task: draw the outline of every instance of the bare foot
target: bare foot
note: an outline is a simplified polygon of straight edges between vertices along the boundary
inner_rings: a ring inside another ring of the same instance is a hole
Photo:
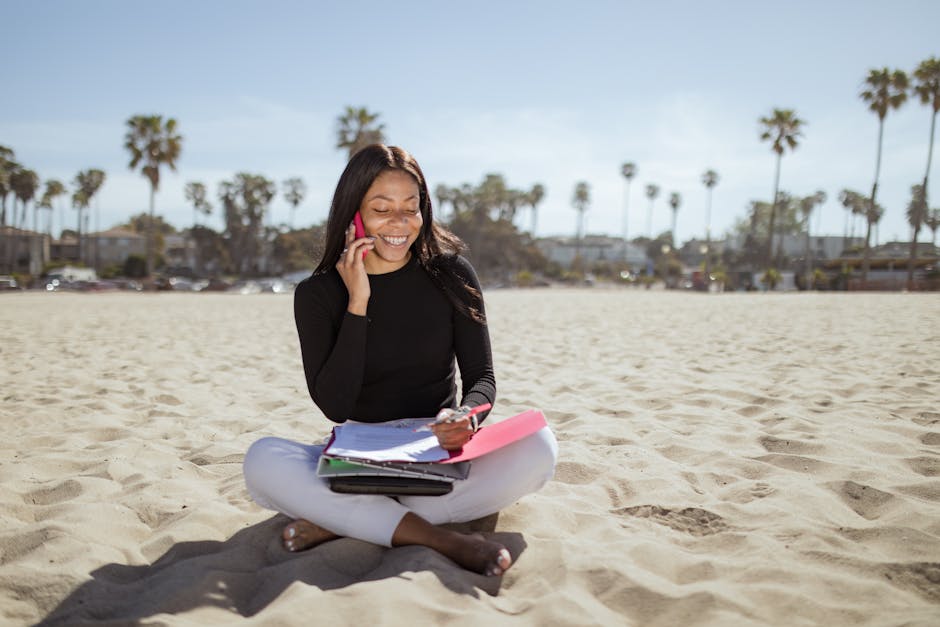
[[[434,549],[466,569],[489,576],[497,576],[503,574],[512,564],[511,554],[503,545],[488,540],[479,534],[465,534],[435,526],[410,511],[400,521],[392,537],[392,546],[421,545]]]
[[[502,545],[496,542],[490,541],[478,534],[463,534],[455,532],[454,542],[448,547],[443,547],[441,552],[464,568],[489,576],[500,576],[512,566],[512,558],[508,550]]]
[[[297,519],[285,526],[282,534],[283,544],[286,550],[293,552],[301,551],[312,548],[324,542],[338,538],[339,536],[327,530],[304,519]]]

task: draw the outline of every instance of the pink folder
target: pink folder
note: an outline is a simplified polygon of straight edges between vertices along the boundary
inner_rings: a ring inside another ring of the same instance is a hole
[[[471,440],[459,451],[452,451],[450,459],[439,462],[446,464],[467,461],[496,450],[534,433],[548,424],[541,411],[532,409],[495,423],[484,425],[473,435]]]

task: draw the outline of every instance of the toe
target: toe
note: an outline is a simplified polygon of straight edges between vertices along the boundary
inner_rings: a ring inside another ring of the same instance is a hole
[[[503,548],[497,554],[495,561],[487,566],[486,571],[486,575],[491,576],[497,576],[501,575],[510,567],[512,562],[510,553],[507,549]]]
[[[295,537],[298,533],[297,527],[295,521],[285,526],[283,531],[282,536],[285,541],[289,540]]]

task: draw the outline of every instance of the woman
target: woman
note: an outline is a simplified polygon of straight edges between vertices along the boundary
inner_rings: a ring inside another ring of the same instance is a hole
[[[316,270],[295,291],[294,308],[308,390],[315,403],[331,421],[381,422],[401,418],[451,415],[458,405],[472,407],[495,401],[495,381],[480,284],[470,264],[459,255],[461,240],[433,221],[430,196],[424,175],[414,158],[403,149],[375,144],[354,154],[339,180],[328,219],[325,254]],[[398,496],[335,494],[315,473],[322,447],[268,437],[253,444],[245,456],[244,473],[249,492],[259,505],[282,512],[294,520],[283,531],[284,546],[293,552],[339,537],[348,536],[386,546],[418,544],[433,548],[468,570],[498,576],[512,565],[508,549],[483,537],[444,529],[436,525],[473,520],[493,513],[541,487],[553,475],[558,446],[548,427],[526,438],[472,462],[470,476],[445,496]],[[466,418],[432,427],[443,449],[459,449],[473,436],[477,421]],[[457,403],[454,361],[459,366],[463,391]],[[353,222],[358,211],[364,226],[364,236],[356,237]]]

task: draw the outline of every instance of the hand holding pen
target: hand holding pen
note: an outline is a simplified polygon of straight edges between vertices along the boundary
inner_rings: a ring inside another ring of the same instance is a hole
[[[447,450],[457,450],[469,441],[476,429],[476,415],[491,409],[492,405],[489,403],[473,407],[462,407],[455,411],[448,408],[440,411],[434,422],[414,430],[417,431],[431,431],[437,437],[441,447]]]

